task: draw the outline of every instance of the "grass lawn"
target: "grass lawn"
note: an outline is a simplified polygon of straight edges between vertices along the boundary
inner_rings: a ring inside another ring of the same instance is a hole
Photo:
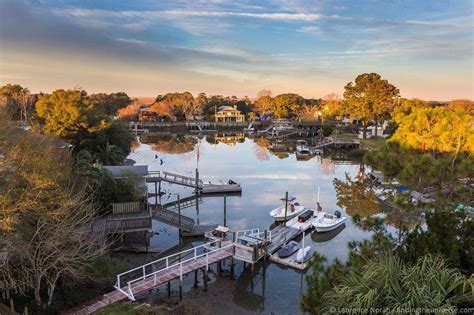
[[[382,147],[385,144],[386,140],[386,139],[382,137],[378,137],[377,139],[361,139],[360,142],[362,145],[371,147],[374,149],[378,149]]]
[[[148,304],[137,305],[133,305],[128,302],[118,303],[112,304],[96,312],[95,314],[100,315],[162,315],[170,313],[163,307],[147,305]]]

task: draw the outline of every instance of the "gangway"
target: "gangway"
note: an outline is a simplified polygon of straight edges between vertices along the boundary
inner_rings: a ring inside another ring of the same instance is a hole
[[[161,207],[166,210],[172,211],[176,211],[179,209],[183,210],[184,209],[196,206],[197,204],[201,204],[202,202],[202,197],[191,196],[186,198],[185,198],[175,201],[170,202],[162,205]]]
[[[199,180],[193,177],[186,176],[169,172],[163,171],[150,171],[146,177],[146,183],[150,183],[162,181],[194,188],[201,188],[203,183],[202,180]]]
[[[210,264],[214,263],[232,256],[234,251],[234,244],[229,244],[221,247],[221,241],[214,241],[168,256],[146,264],[117,275],[117,281],[114,287],[125,296],[122,297],[135,301],[135,296],[152,288],[165,283],[173,279],[178,278],[182,281],[184,275],[193,271],[203,268],[208,268]],[[217,247],[211,251],[207,249],[211,247]]]
[[[152,218],[159,221],[180,229],[186,232],[192,232],[195,223],[194,219],[188,217],[180,214],[176,212],[165,209],[160,205],[149,204],[150,209],[152,213]]]

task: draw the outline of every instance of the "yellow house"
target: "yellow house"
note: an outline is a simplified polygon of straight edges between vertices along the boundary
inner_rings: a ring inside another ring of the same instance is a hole
[[[245,120],[245,116],[239,110],[238,111],[236,106],[233,107],[229,106],[221,106],[216,113],[215,117],[215,121],[218,122],[244,122]]]

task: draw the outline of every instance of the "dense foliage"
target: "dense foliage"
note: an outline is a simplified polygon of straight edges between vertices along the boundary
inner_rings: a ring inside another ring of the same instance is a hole
[[[86,150],[94,154],[97,160],[105,164],[120,164],[130,151],[132,138],[126,126],[118,121],[114,121],[108,113],[113,111],[120,106],[123,106],[129,102],[127,97],[120,93],[113,94],[106,96],[99,94],[88,96],[84,90],[56,90],[50,95],[43,95],[36,104],[36,109],[40,122],[44,125],[43,132],[47,134],[54,134],[73,144],[75,152]]]
[[[344,99],[344,112],[354,118],[360,119],[365,126],[372,120],[379,122],[389,117],[390,113],[395,105],[400,93],[398,89],[386,80],[382,80],[381,75],[374,73],[365,73],[356,77],[355,82],[350,82],[345,86]]]

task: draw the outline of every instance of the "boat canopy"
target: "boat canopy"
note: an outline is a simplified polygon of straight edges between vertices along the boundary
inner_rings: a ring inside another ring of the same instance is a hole
[[[224,226],[218,225],[215,230],[215,231],[223,233],[227,233],[229,230],[229,228]]]

